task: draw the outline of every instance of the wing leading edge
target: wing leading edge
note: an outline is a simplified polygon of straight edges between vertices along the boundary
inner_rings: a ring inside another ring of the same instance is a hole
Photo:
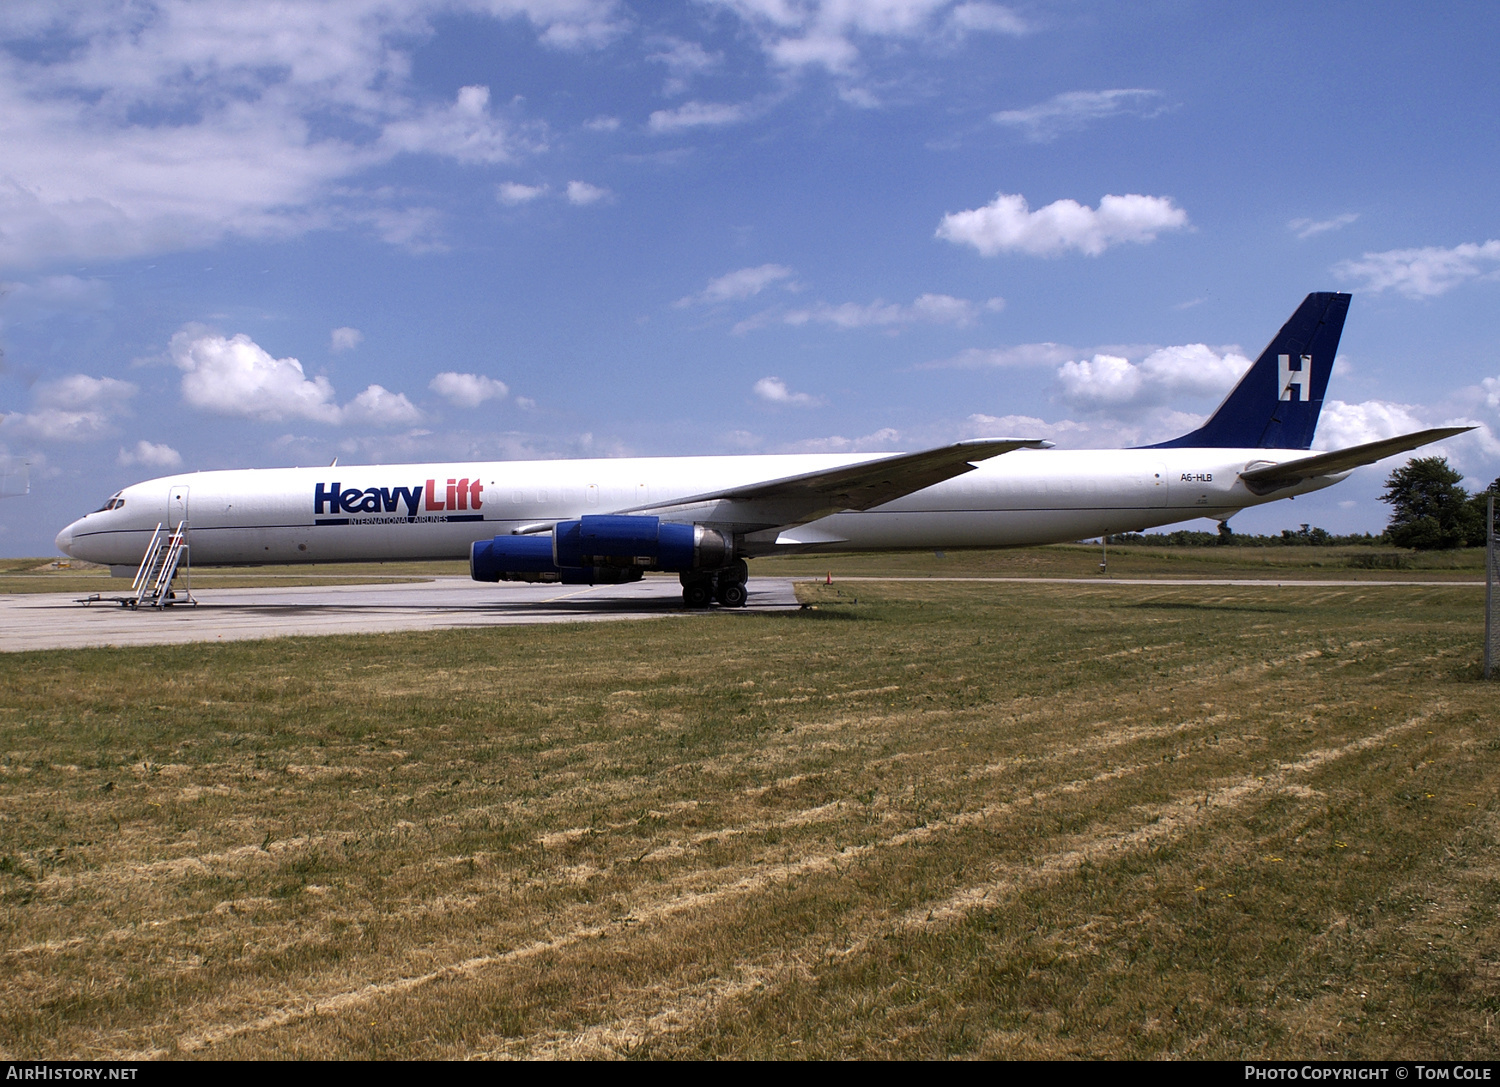
[[[1052,444],[1039,439],[975,439],[916,453],[908,453],[685,497],[665,503],[618,511],[622,513],[649,513],[671,519],[688,515],[703,523],[732,525],[740,531],[794,526],[847,510],[867,510],[974,470],[974,463],[1022,448],[1045,449]]]

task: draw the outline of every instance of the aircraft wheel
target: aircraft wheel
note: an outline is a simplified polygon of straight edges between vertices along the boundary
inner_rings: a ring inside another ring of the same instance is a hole
[[[719,603],[727,607],[743,607],[747,602],[747,592],[746,585],[742,582],[730,582],[720,585],[717,595]]]
[[[712,595],[709,584],[702,582],[692,582],[683,586],[683,600],[686,607],[696,609],[709,607]]]

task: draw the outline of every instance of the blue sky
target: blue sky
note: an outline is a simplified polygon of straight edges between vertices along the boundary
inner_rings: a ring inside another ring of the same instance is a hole
[[[1196,426],[1309,290],[1346,289],[1356,294],[1316,444],[1333,447],[1459,420],[1481,428],[1440,447],[1477,488],[1500,474],[1500,235],[1493,184],[1500,171],[1495,5],[1446,5],[1438,16],[1411,5],[1012,4],[942,0],[706,0],[648,5],[604,0],[11,3],[0,12],[0,462],[30,462],[31,496],[0,500],[0,554],[49,554],[55,530],[124,484],[178,470],[368,461],[916,448],[989,433],[1053,439],[1060,446],[1105,448],[1164,439]],[[1319,495],[1238,515],[1240,531],[1272,531],[1307,521],[1340,531],[1380,530],[1382,465]]]

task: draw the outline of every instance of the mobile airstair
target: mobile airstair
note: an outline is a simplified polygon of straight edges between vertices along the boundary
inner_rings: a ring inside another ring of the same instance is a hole
[[[133,608],[145,606],[160,608],[181,604],[197,604],[191,593],[190,554],[188,543],[188,522],[184,519],[173,529],[159,523],[151,539],[131,588],[132,596],[116,598],[122,605]],[[174,583],[180,573],[183,578],[183,587],[174,590]]]

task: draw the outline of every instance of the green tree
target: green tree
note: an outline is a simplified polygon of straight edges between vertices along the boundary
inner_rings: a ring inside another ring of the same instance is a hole
[[[1484,546],[1486,542],[1486,530],[1488,511],[1488,497],[1493,494],[1496,498],[1497,506],[1500,506],[1500,477],[1468,499],[1467,522],[1468,526],[1466,544],[1470,546]]]
[[[1449,465],[1445,457],[1412,458],[1389,476],[1382,500],[1392,505],[1392,516],[1386,531],[1387,537],[1398,546],[1422,550],[1464,547],[1472,534],[1473,507],[1468,494],[1459,484],[1463,477]]]

